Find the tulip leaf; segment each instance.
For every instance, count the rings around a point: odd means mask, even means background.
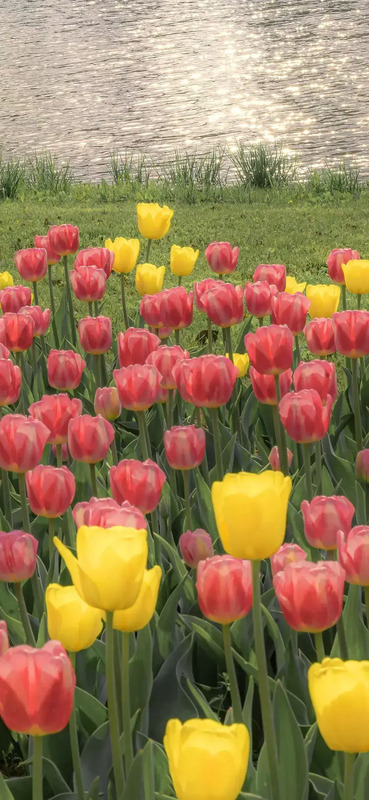
[[[353,584],[350,585],[342,616],[348,646],[349,656],[352,659],[368,659],[369,653],[368,630],[364,624],[362,616],[361,587]],[[332,651],[332,657],[339,656],[339,644],[337,635]]]
[[[100,727],[107,719],[107,709],[96,697],[77,686],[75,690],[75,707],[88,717],[89,720],[94,723],[95,728]]]
[[[322,447],[327,465],[332,477],[336,483],[340,482],[344,493],[355,506],[356,499],[355,488],[355,479],[352,462],[349,461],[336,455],[333,450],[331,441],[329,436],[325,436],[322,442]]]
[[[175,624],[178,613],[178,603],[183,591],[184,583],[188,578],[187,573],[181,580],[169,597],[160,615],[156,631],[159,650],[162,659],[167,658],[173,647],[173,645],[178,643],[180,631]]]
[[[185,682],[183,678],[193,680],[192,663],[193,635],[189,635],[173,648],[160,669],[154,681],[149,708],[149,717],[150,721],[149,732],[150,737],[157,741],[162,741],[168,719],[174,717],[183,721],[189,718],[198,716],[196,707],[189,694],[185,689]]]
[[[201,521],[202,519],[206,530],[210,535],[214,543],[218,536],[211,495],[211,492],[207,484],[203,478],[198,468],[194,469],[197,492],[197,500]]]
[[[13,795],[2,776],[1,771],[0,774],[0,794],[1,800],[15,800]]]
[[[275,651],[277,663],[277,673],[281,672],[283,669],[285,658],[285,645],[282,636],[277,624],[268,610],[264,605],[261,605],[261,609],[266,621],[266,625],[270,635],[273,640],[275,647]]]
[[[132,764],[126,779],[125,789],[123,795],[122,800],[132,800],[133,797],[136,800],[145,800],[143,777],[143,766],[144,750],[140,750],[135,756]]]
[[[104,798],[107,796],[109,774],[112,764],[112,759],[109,729],[109,723],[106,722],[94,732],[85,745],[81,755],[81,764],[83,785],[85,790],[89,790],[94,780],[99,776],[98,787]]]
[[[32,776],[26,776],[24,777],[14,778],[10,778],[6,780],[7,787],[12,793],[9,798],[14,798],[14,800],[30,800],[32,793]],[[7,796],[5,794],[5,800],[8,800]],[[2,795],[0,795],[1,799],[2,800]],[[0,786],[1,789],[1,783]]]
[[[62,776],[56,764],[51,759],[43,757],[42,761],[43,763],[43,767],[44,777],[53,792],[62,792],[69,791],[70,788]]]
[[[203,713],[205,717],[218,721],[218,717],[212,710],[201,691],[187,678],[186,684],[195,701],[200,709]]]
[[[307,800],[309,788],[308,781],[308,763],[306,751],[302,734],[293,712],[285,691],[279,679],[276,684],[274,696],[273,708],[278,754],[281,795],[286,798],[296,797],[300,800]]]
[[[369,753],[361,753],[357,758],[355,764],[355,800],[367,800],[368,796],[369,774]]]
[[[242,792],[238,795],[239,800],[263,800],[263,798],[259,795]]]
[[[179,581],[183,581],[183,587],[185,595],[189,601],[194,602],[196,598],[196,593],[192,582],[189,578],[186,582],[183,579],[189,575],[184,563],[180,557],[176,548],[165,539],[158,534],[154,533],[154,538],[158,540],[161,546],[167,554]]]
[[[147,721],[146,717],[143,713],[149,703],[153,681],[152,658],[152,636],[149,624],[139,632],[137,636],[135,653],[133,657],[130,661],[130,688],[131,710],[137,709],[141,714],[141,718],[138,724],[139,730],[146,734]],[[141,727],[145,721],[145,728]]]

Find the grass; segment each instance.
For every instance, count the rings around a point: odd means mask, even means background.
[[[297,164],[296,160],[283,151],[281,147],[277,145],[268,145],[261,143],[247,147],[243,143],[239,143],[237,150],[229,155],[236,170],[237,180],[241,185],[254,186],[261,188],[270,188],[290,184],[296,177]]]

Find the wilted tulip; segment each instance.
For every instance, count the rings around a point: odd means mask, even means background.
[[[122,503],[126,500],[145,514],[149,513],[157,507],[160,501],[162,488],[166,478],[165,474],[156,463],[149,459],[143,462],[132,459],[126,459],[119,462],[117,466],[111,467],[110,472],[110,483],[113,496],[117,503]]]

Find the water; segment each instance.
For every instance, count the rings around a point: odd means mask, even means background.
[[[63,158],[69,158],[78,177],[94,180],[108,175],[109,154],[114,150],[144,151],[157,162],[167,160],[177,148],[203,152],[221,143],[232,147],[236,142],[277,141],[298,155],[305,166],[317,167],[347,156],[368,176],[368,143],[369,95],[367,90],[369,59],[369,3],[365,0],[64,0],[0,0],[1,36],[0,144],[4,154],[18,156],[46,149]]]

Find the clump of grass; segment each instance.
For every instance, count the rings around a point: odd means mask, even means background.
[[[310,177],[308,182],[310,190],[316,194],[340,192],[348,192],[354,194],[360,191],[360,169],[351,164],[343,158],[337,167],[326,167],[321,170],[314,170]]]
[[[17,196],[19,188],[23,184],[25,175],[25,166],[23,161],[10,159],[11,160],[5,161],[0,155],[0,199],[13,199]]]
[[[254,145],[244,145],[241,141],[237,147],[236,151],[229,154],[236,171],[237,180],[239,184],[252,186],[260,188],[271,188],[291,183],[296,177],[296,159],[287,154],[278,144],[272,145],[262,143],[258,143]]]
[[[162,166],[161,171],[166,189],[177,199],[184,199],[188,202],[194,202],[196,197],[200,195],[205,199],[220,199],[219,195],[226,182],[226,176],[224,172],[224,164],[225,150],[220,148],[214,148],[209,152],[201,155],[196,152],[190,153],[177,151],[173,160]]]
[[[110,154],[110,161],[109,172],[115,185],[124,184],[131,186],[138,185],[148,186],[151,177],[152,169],[145,155],[141,154],[133,155],[127,151],[122,154],[115,151]]]
[[[74,181],[74,177],[68,162],[59,166],[55,157],[50,152],[45,152],[40,154],[36,154],[27,161],[25,180],[27,187],[34,191],[46,191],[52,193],[56,193],[68,190]]]

